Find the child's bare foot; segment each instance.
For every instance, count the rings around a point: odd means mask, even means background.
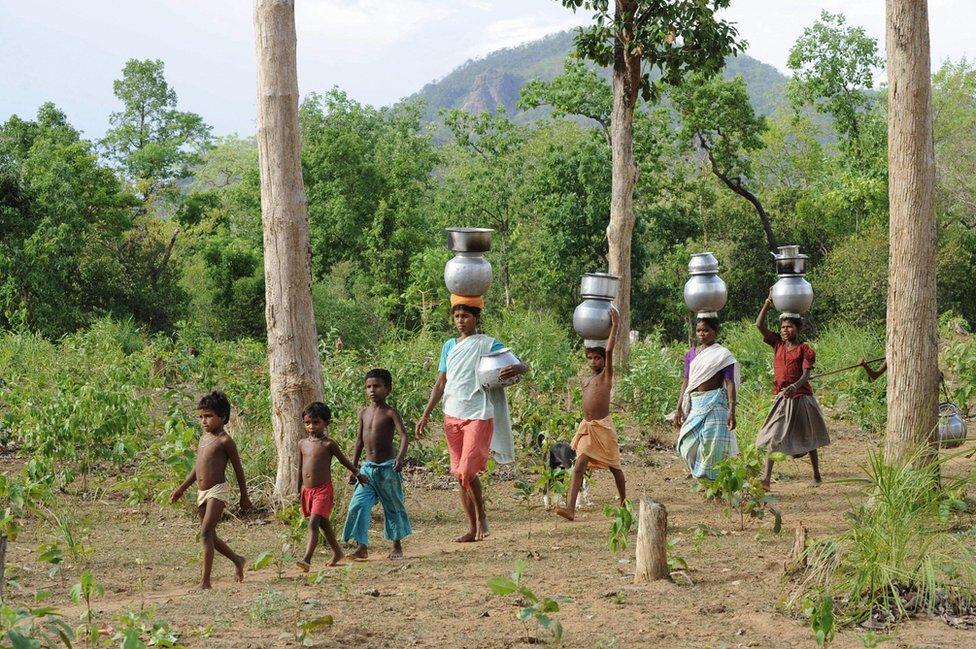
[[[822,477],[819,475],[815,475],[813,479],[813,486],[820,486],[822,483]]]
[[[366,545],[360,544],[356,550],[350,555],[349,554],[350,559],[357,561],[366,561],[368,558],[368,548]]]
[[[764,490],[765,491],[769,491],[771,490],[771,486],[770,481],[762,481],[761,484]]]
[[[308,573],[310,569],[310,563],[304,560],[300,560],[296,562],[297,567],[304,573]]]
[[[236,560],[234,560],[235,568],[235,581],[240,583],[244,581],[244,577],[245,569],[247,561],[244,556],[238,555]]]
[[[562,506],[556,505],[555,510],[556,514],[564,518],[569,521],[574,521],[575,517],[575,513],[574,510],[571,510]]]
[[[339,565],[344,557],[344,553],[340,550],[334,552],[332,559],[327,565],[333,567]]]
[[[482,517],[479,522],[481,530],[481,535],[479,540],[489,536],[489,530],[486,517]]]
[[[454,542],[462,543],[473,542],[481,540],[479,537],[478,530],[469,530],[468,532],[456,538]]]
[[[395,560],[403,558],[403,554],[401,542],[398,540],[393,542],[393,546],[387,558]]]
[[[212,586],[210,582],[203,582],[188,590],[188,594],[198,593],[199,592],[212,589]]]

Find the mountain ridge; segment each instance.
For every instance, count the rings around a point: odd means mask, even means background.
[[[547,81],[562,73],[564,60],[575,50],[573,29],[555,33],[534,41],[492,52],[480,58],[470,59],[439,79],[426,84],[417,92],[407,97],[404,101],[424,100],[426,104],[425,121],[438,121],[438,112],[443,109],[461,108],[470,112],[495,111],[500,105],[519,123],[533,122],[549,114],[549,109],[543,107],[527,111],[517,111],[515,107],[522,87],[531,79],[538,78]],[[743,76],[754,108],[761,114],[770,115],[784,98],[787,77],[774,67],[746,55],[726,59],[725,76],[730,78],[739,73]],[[611,70],[605,69],[600,73],[609,79]]]

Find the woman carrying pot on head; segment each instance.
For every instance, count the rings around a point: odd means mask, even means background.
[[[682,387],[675,418],[675,425],[679,430],[677,450],[687,463],[694,477],[715,479],[715,465],[728,457],[738,455],[738,449],[734,430],[736,426],[735,406],[740,377],[739,365],[732,353],[716,341],[720,328],[717,313],[700,313],[696,320],[695,331],[699,344],[690,348],[685,357]]]
[[[468,531],[455,539],[459,542],[481,541],[488,533],[482,490],[478,474],[485,469],[491,451],[500,463],[514,462],[514,449],[508,405],[504,390],[483,390],[477,376],[477,367],[481,356],[505,347],[498,341],[477,331],[484,304],[483,298],[451,295],[451,305],[454,325],[459,335],[445,342],[442,348],[437,378],[432,388],[429,401],[416,427],[417,438],[421,437],[434,408],[443,396],[444,428],[450,455],[450,470],[461,484],[461,502],[468,521]],[[498,374],[502,381],[526,373],[528,365],[518,364],[502,369]]]
[[[799,339],[803,324],[801,315],[793,313],[781,313],[779,333],[775,333],[766,326],[767,313],[772,304],[771,291],[757,318],[756,325],[766,343],[773,348],[774,392],[776,396],[771,410],[757,435],[756,447],[765,447],[768,452],[780,452],[798,459],[809,452],[815,485],[822,482],[817,448],[831,444],[822,412],[809,384],[809,378],[816,361],[815,350]],[[773,460],[767,455],[762,483],[767,490],[770,486]]]

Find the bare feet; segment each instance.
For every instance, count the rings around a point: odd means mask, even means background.
[[[332,560],[326,565],[333,567],[339,565],[345,555],[341,550],[333,552]]]
[[[368,558],[368,548],[366,545],[360,544],[356,550],[349,556],[351,560],[358,561],[366,561]]]
[[[245,568],[247,561],[242,555],[238,555],[236,560],[234,560],[235,568],[235,581],[239,583],[244,581]]]
[[[766,490],[767,492],[771,490],[771,486],[770,481],[762,481],[761,484],[765,492]]]
[[[473,542],[481,540],[478,536],[477,531],[469,530],[468,532],[456,538],[454,542],[462,543]]]
[[[555,508],[555,513],[569,521],[574,521],[575,517],[575,512],[566,508],[562,506],[557,505]]]
[[[480,538],[485,538],[489,536],[490,533],[489,530],[486,517],[480,518],[480,525],[482,533]]]
[[[310,569],[310,563],[304,560],[296,561],[296,564],[301,571],[305,573],[308,573]]]
[[[395,560],[403,558],[403,552],[401,543],[398,539],[393,543],[393,547],[390,552],[387,558]]]
[[[188,590],[188,594],[197,593],[206,590],[210,590],[212,587],[210,582],[202,582],[202,583]]]
[[[814,475],[813,482],[813,486],[820,486],[822,483],[822,477],[819,475]]]

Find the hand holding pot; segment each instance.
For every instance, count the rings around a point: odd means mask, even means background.
[[[505,381],[514,378],[528,370],[528,366],[524,364],[517,364],[506,367],[500,370],[498,375],[500,380]]]

